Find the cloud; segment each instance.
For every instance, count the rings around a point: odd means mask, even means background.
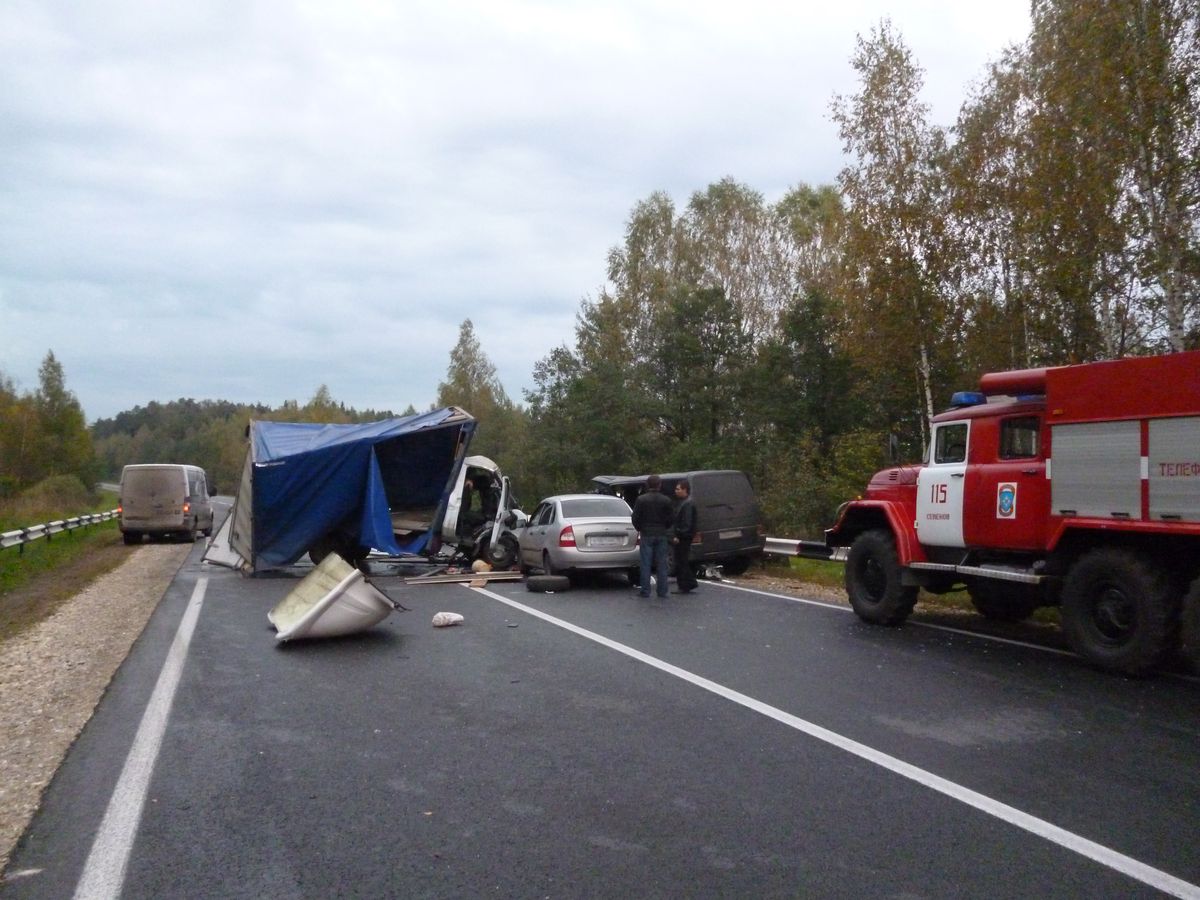
[[[729,175],[775,199],[794,183],[831,183],[842,161],[828,110],[832,94],[856,89],[848,63],[855,37],[889,14],[925,69],[935,119],[949,125],[971,79],[1028,27],[1027,0],[1007,0],[984,7],[941,0],[887,4],[862,0],[814,8],[751,0],[735,10],[719,2],[479,2],[222,3],[167,7],[137,0],[96,5],[17,1],[0,10],[0,263],[0,370],[32,388],[41,358],[52,348],[90,419],[180,396],[271,403],[308,397],[324,382],[336,399],[357,407],[424,408],[432,402],[462,320],[470,316],[511,397],[520,400],[536,361],[572,337],[579,301],[603,287],[607,249],[619,242],[631,208],[654,190],[667,190],[681,207],[691,193]]]

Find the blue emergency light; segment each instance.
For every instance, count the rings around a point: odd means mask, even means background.
[[[988,400],[984,393],[976,391],[960,391],[953,394],[950,401],[950,408],[959,408],[985,404]]]

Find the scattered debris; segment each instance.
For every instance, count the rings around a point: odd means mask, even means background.
[[[464,618],[461,614],[450,612],[437,612],[432,619],[432,625],[435,627],[446,627],[458,625],[463,623]]]
[[[281,642],[293,639],[331,637],[354,633],[375,626],[396,608],[396,604],[367,580],[361,571],[350,565],[336,553],[331,553],[279,603],[268,614],[268,619],[277,631],[276,639]]]

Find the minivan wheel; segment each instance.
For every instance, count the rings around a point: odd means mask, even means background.
[[[723,574],[738,576],[743,574],[749,569],[751,562],[751,558],[746,556],[735,556],[724,560],[721,562]]]

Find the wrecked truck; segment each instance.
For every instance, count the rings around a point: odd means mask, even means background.
[[[306,555],[316,564],[333,552],[355,565],[373,550],[396,556],[452,557],[458,553],[502,563],[509,544],[505,520],[512,520],[509,482],[489,459],[465,455],[478,422],[468,412],[454,406],[426,413],[362,424],[327,424],[251,421],[248,428],[249,444],[233,508],[204,556],[206,561],[253,573],[290,566]],[[469,520],[459,512],[467,473],[489,472],[499,496],[491,521]]]

